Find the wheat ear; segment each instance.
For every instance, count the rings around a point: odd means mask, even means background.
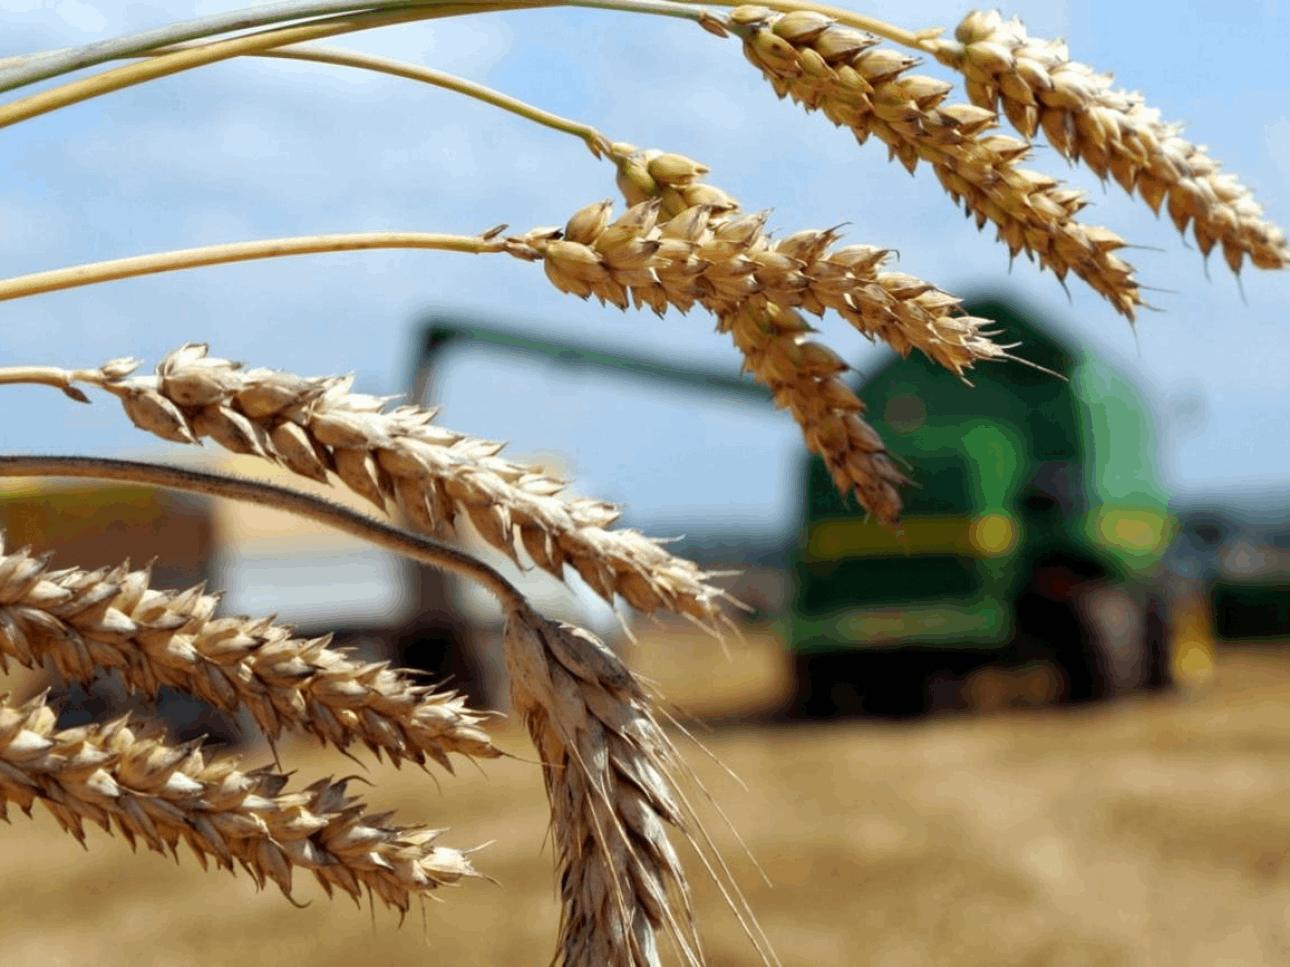
[[[18,707],[0,700],[0,817],[7,818],[6,803],[15,803],[27,814],[39,800],[68,832],[84,843],[84,821],[91,821],[110,832],[112,823],[133,846],[138,839],[156,851],[176,854],[179,843],[187,843],[205,868],[208,857],[231,871],[236,860],[262,886],[270,879],[290,896],[293,868],[310,869],[329,895],[337,887],[359,900],[364,887],[388,905],[406,912],[411,899],[475,874],[464,852],[434,845],[439,831],[420,826],[402,827],[387,825],[388,814],[368,815],[358,801],[346,795],[346,781],[321,780],[297,792],[284,792],[289,777],[263,769],[240,773],[233,758],[207,759],[196,743],[170,746],[155,731],[129,726],[125,717],[106,724],[56,730],[56,716],[40,697]]]
[[[358,740],[379,756],[383,750],[395,764],[406,757],[422,765],[428,756],[450,770],[449,752],[488,759],[502,755],[479,725],[485,717],[468,709],[462,696],[420,685],[383,663],[359,663],[328,647],[328,637],[302,641],[270,619],[214,618],[218,598],[197,587],[181,592],[151,590],[149,571],[119,567],[89,572],[77,569],[49,570],[47,555],[37,557],[24,550],[0,556],[0,668],[7,670],[7,657],[29,668],[49,660],[64,678],[88,683],[103,670],[118,670],[127,686],[154,696],[159,686],[170,686],[231,712],[245,707],[271,741],[287,727],[299,727],[343,750]]]
[[[1148,107],[1141,94],[1112,88],[1113,78],[1070,59],[1065,43],[1030,37],[1019,19],[1004,21],[997,11],[973,11],[956,28],[955,41],[941,40],[931,44],[939,60],[963,72],[968,96],[974,104],[994,111],[1000,106],[1019,132],[1032,139],[1041,127],[1053,147],[1066,158],[1086,163],[1101,179],[1114,178],[1129,194],[1135,192],[1157,213],[1163,204],[1180,233],[1191,224],[1197,244],[1205,256],[1218,244],[1232,272],[1239,272],[1245,256],[1261,269],[1280,269],[1290,264],[1290,247],[1282,230],[1264,218],[1262,208],[1236,177],[1220,173],[1221,166],[1203,148],[1180,137],[1181,126],[1162,121],[1158,110]]]
[[[719,330],[730,333],[744,360],[744,368],[771,390],[776,406],[788,409],[798,423],[808,449],[825,457],[841,493],[855,492],[862,507],[891,526],[898,524],[900,505],[899,487],[907,482],[891,462],[879,437],[863,420],[864,405],[840,376],[850,368],[830,349],[808,338],[811,328],[797,311],[768,302],[744,300],[718,309],[722,301],[710,296],[701,277],[706,263],[697,255],[695,237],[708,231],[711,206],[696,206],[656,230],[658,200],[636,204],[615,222],[606,225],[609,203],[592,206],[575,215],[565,232],[532,233],[515,241],[517,254],[543,257],[548,276],[558,288],[582,296],[596,295],[603,300],[625,304],[629,293],[641,305],[656,297],[687,307],[700,300],[716,310]],[[732,288],[747,280],[755,287],[746,259],[731,258],[741,276],[726,277]],[[588,214],[602,225],[598,235],[578,231]],[[690,239],[675,230],[683,223],[689,229]]]
[[[809,110],[819,109],[835,124],[849,128],[862,144],[872,135],[886,143],[891,154],[913,173],[920,159],[930,164],[945,189],[975,217],[979,228],[992,221],[1013,256],[1024,252],[1063,279],[1072,271],[1131,320],[1142,300],[1131,266],[1114,254],[1127,243],[1109,229],[1083,225],[1073,218],[1087,202],[1082,191],[1062,187],[1056,178],[1016,166],[1029,154],[1030,144],[1001,135],[983,135],[996,122],[993,112],[975,105],[942,105],[953,86],[939,79],[906,73],[919,62],[907,54],[878,46],[877,37],[839,24],[823,14],[803,10],[784,15],[759,6],[740,6],[729,14],[730,28],[742,38],[744,53],[782,97],[789,97]]]
[[[542,229],[512,239],[512,255],[542,259],[549,278],[560,290],[618,306],[649,307],[661,314],[669,305],[686,312],[697,303],[713,312],[743,354],[746,369],[771,389],[777,404],[792,411],[809,449],[822,455],[842,493],[854,492],[863,508],[891,526],[899,522],[899,488],[908,482],[890,460],[878,434],[862,419],[864,406],[841,377],[849,368],[832,350],[807,338],[812,331],[797,309],[819,314],[833,308],[870,339],[882,339],[904,356],[916,348],[960,376],[978,361],[1006,359],[1008,354],[982,331],[991,322],[960,313],[960,300],[911,275],[880,271],[890,252],[867,245],[833,247],[838,237],[834,230],[807,230],[774,241],[764,230],[766,214],[743,214],[733,197],[700,179],[708,169],[690,158],[618,143],[610,155],[619,164],[619,186],[631,208],[611,222],[611,203],[595,203],[577,212],[562,230]]]
[[[663,824],[679,829],[700,852],[708,839],[674,783],[680,755],[653,715],[652,703],[638,679],[598,638],[583,629],[546,620],[520,601],[509,608],[505,630],[505,657],[511,681],[513,707],[523,720],[540,755],[552,813],[562,911],[557,964],[564,967],[659,967],[658,933],[669,935],[686,967],[700,967],[705,962],[693,920],[686,877]],[[726,894],[766,964],[778,963],[736,891]]]
[[[561,579],[567,563],[607,602],[616,594],[642,613],[680,613],[712,631],[728,623],[717,603],[725,596],[696,565],[665,550],[663,542],[631,529],[609,530],[621,515],[617,507],[602,501],[567,495],[564,483],[534,468],[497,457],[504,444],[473,438],[433,424],[434,411],[407,405],[386,411],[387,399],[351,393],[352,377],[305,378],[270,369],[243,369],[241,364],[209,356],[206,345],[188,344],[166,355],[153,376],[131,376],[139,362],[117,359],[97,369],[65,370],[49,367],[17,367],[0,373],[0,382],[42,382],[76,393],[73,383],[94,385],[117,396],[134,425],[170,441],[192,443],[205,436],[236,453],[260,456],[310,479],[326,483],[330,473],[383,510],[393,503],[418,527],[432,534],[459,515],[468,518],[486,541],[519,562],[521,550],[542,569]]]

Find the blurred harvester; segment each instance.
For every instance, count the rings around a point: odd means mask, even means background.
[[[1160,579],[1160,559],[1176,527],[1158,472],[1158,446],[1154,414],[1136,387],[1107,363],[1064,342],[1036,318],[1003,300],[967,305],[970,313],[999,321],[1001,343],[1019,343],[1012,353],[1042,369],[1013,362],[977,366],[967,384],[917,353],[881,364],[859,389],[893,454],[916,483],[906,494],[901,533],[867,519],[838,494],[820,458],[810,459],[802,539],[793,560],[792,634],[797,686],[792,713],[811,718],[841,714],[908,715],[945,708],[1080,702],[1168,684],[1171,678],[1167,593]]]

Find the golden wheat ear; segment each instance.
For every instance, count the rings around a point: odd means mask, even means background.
[[[574,214],[563,229],[541,229],[510,239],[511,255],[542,260],[549,279],[563,291],[626,309],[630,304],[662,314],[669,306],[686,313],[697,303],[717,316],[719,330],[730,334],[742,355],[745,369],[771,390],[776,405],[793,413],[809,451],[822,455],[841,493],[854,493],[862,508],[891,527],[899,524],[900,489],[909,482],[890,459],[879,435],[863,419],[864,405],[841,377],[850,369],[835,352],[809,337],[813,330],[800,313],[835,311],[871,340],[881,339],[904,356],[916,349],[959,376],[978,362],[1008,358],[1007,349],[992,342],[985,328],[992,322],[963,314],[958,299],[911,275],[880,270],[891,252],[868,245],[837,247],[837,230],[805,230],[776,240],[765,230],[766,214],[744,214],[733,196],[701,180],[708,167],[683,156],[615,142],[609,152],[619,169],[618,184],[630,208],[613,220],[611,202],[592,203]]]
[[[821,110],[834,124],[849,128],[861,143],[877,136],[911,173],[920,161],[928,163],[947,192],[975,217],[979,228],[991,221],[1013,257],[1023,252],[1062,279],[1073,272],[1131,320],[1142,300],[1132,267],[1113,253],[1128,244],[1109,229],[1082,225],[1074,217],[1086,203],[1084,192],[1062,187],[1058,179],[1019,167],[1030,151],[1030,144],[987,132],[996,124],[993,112],[976,105],[943,105],[953,86],[937,79],[908,73],[919,62],[913,57],[878,45],[877,38],[812,12],[778,13],[763,7],[741,6],[730,13],[731,29],[742,38],[744,53],[782,97],[789,97],[809,110]]]
[[[285,792],[289,777],[264,769],[242,772],[231,757],[209,759],[196,744],[169,745],[155,729],[131,725],[125,717],[105,724],[58,730],[54,713],[41,696],[19,707],[0,699],[0,817],[7,819],[6,805],[12,802],[29,815],[36,801],[45,806],[64,829],[84,843],[86,820],[110,832],[114,826],[132,846],[139,840],[153,850],[178,856],[179,844],[187,844],[205,868],[209,858],[222,868],[243,867],[261,886],[271,880],[289,897],[295,868],[310,870],[330,896],[337,888],[360,901],[364,890],[404,913],[413,898],[476,875],[465,852],[435,845],[440,831],[420,826],[397,827],[387,824],[388,815],[368,815],[360,802],[346,794],[346,782],[323,779],[299,791]]]
[[[1071,60],[1065,43],[1030,37],[1019,19],[1004,21],[997,11],[972,11],[956,28],[954,40],[937,40],[930,45],[939,60],[963,72],[969,100],[980,107],[1002,111],[1020,132],[1031,139],[1042,129],[1052,147],[1069,160],[1082,162],[1104,180],[1113,178],[1130,194],[1135,192],[1157,214],[1164,205],[1180,233],[1190,226],[1204,256],[1218,244],[1231,271],[1238,274],[1246,256],[1259,269],[1280,269],[1290,265],[1290,245],[1281,229],[1266,219],[1249,189],[1233,176],[1221,173],[1221,165],[1209,156],[1206,149],[1181,138],[1182,125],[1166,122],[1141,94],[1112,88],[1113,77]]]
[[[556,962],[561,967],[661,967],[659,935],[669,938],[680,962],[689,967],[706,964],[694,920],[690,892],[681,862],[667,835],[667,825],[680,832],[702,855],[709,838],[675,783],[681,756],[656,719],[653,702],[639,680],[605,644],[584,629],[545,619],[522,603],[508,610],[504,640],[513,704],[541,757],[552,816],[562,914]],[[737,889],[722,879],[718,881],[765,965],[779,964]],[[707,867],[718,878],[725,867],[719,861]]]
[[[106,670],[117,670],[128,688],[154,696],[161,686],[169,686],[231,713],[246,708],[270,742],[286,729],[299,728],[342,750],[359,741],[379,757],[383,751],[395,764],[406,758],[423,765],[429,758],[451,771],[450,752],[484,759],[502,755],[481,727],[486,716],[468,709],[463,697],[420,684],[382,663],[357,662],[328,647],[328,638],[302,640],[270,619],[215,618],[218,597],[196,587],[181,592],[152,590],[149,570],[130,570],[127,565],[94,571],[49,569],[47,556],[35,557],[25,549],[0,556],[0,667],[7,669],[8,657],[29,668],[48,662],[67,680],[87,683]]]

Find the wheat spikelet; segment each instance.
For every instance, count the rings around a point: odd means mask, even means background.
[[[1073,218],[1086,203],[1083,191],[1062,188],[1055,178],[1016,166],[1028,153],[1030,144],[1000,135],[983,135],[994,123],[994,113],[974,105],[941,105],[953,86],[936,78],[906,74],[919,62],[911,56],[878,46],[877,37],[835,23],[824,15],[803,10],[785,15],[758,6],[740,6],[730,13],[730,28],[742,37],[744,53],[782,97],[788,96],[810,110],[820,110],[835,124],[849,128],[862,144],[873,134],[887,144],[891,154],[913,173],[920,159],[930,164],[945,189],[975,217],[979,228],[991,220],[1013,256],[1023,251],[1063,279],[1072,271],[1131,320],[1142,299],[1131,266],[1113,253],[1127,243],[1108,229],[1082,225]]]
[[[12,801],[28,814],[39,800],[66,830],[84,843],[84,821],[91,821],[110,832],[113,823],[132,846],[140,839],[152,849],[177,855],[179,843],[187,843],[205,868],[208,858],[231,871],[236,861],[262,886],[270,880],[289,896],[295,867],[311,870],[330,896],[337,887],[359,900],[364,888],[389,905],[406,912],[411,899],[475,874],[464,852],[434,845],[438,830],[387,825],[388,815],[367,815],[359,802],[346,795],[346,781],[321,780],[298,792],[284,792],[289,777],[264,769],[240,773],[230,757],[208,761],[196,744],[168,746],[158,734],[130,727],[125,719],[59,731],[42,696],[18,708],[0,700],[0,817],[7,819],[6,805]]]
[[[404,757],[423,765],[428,756],[450,770],[449,752],[489,759],[501,754],[480,726],[483,716],[468,709],[462,696],[416,684],[384,663],[359,663],[328,647],[328,638],[300,640],[270,619],[214,618],[218,598],[197,587],[181,592],[151,590],[149,570],[130,570],[127,565],[90,572],[77,569],[48,570],[47,559],[22,550],[0,557],[0,669],[12,658],[29,668],[48,660],[64,678],[88,683],[102,670],[118,670],[127,686],[153,696],[165,684],[231,712],[246,707],[270,741],[288,727],[300,727],[343,750],[359,740],[378,756],[383,750],[396,765]]]
[[[730,334],[744,356],[747,369],[772,390],[776,406],[788,409],[800,427],[808,450],[822,457],[840,494],[854,493],[861,507],[889,527],[898,527],[901,504],[900,490],[910,482],[891,460],[879,435],[863,418],[864,404],[838,375],[848,368],[828,347],[804,340],[802,333],[810,328],[797,312],[772,305],[745,305],[718,318],[719,329]]]
[[[540,471],[496,456],[504,445],[471,437],[432,424],[434,411],[408,405],[385,411],[388,400],[351,392],[352,378],[305,378],[269,369],[242,369],[241,364],[209,356],[206,345],[188,344],[166,355],[154,376],[131,376],[139,364],[133,360],[115,360],[96,370],[76,370],[71,377],[117,395],[134,425],[171,441],[191,443],[206,435],[231,451],[263,457],[306,477],[325,482],[333,472],[351,489],[384,510],[392,502],[418,527],[432,533],[460,514],[469,519],[484,539],[519,563],[521,549],[538,566],[560,579],[567,563],[607,602],[616,594],[645,614],[666,611],[683,615],[712,630],[728,622],[717,606],[724,595],[695,564],[665,551],[663,543],[632,529],[609,530],[621,515],[613,504],[566,495],[564,483]]]
[[[517,242],[543,256],[549,278],[563,290],[625,305],[629,291],[638,304],[675,302],[687,306],[700,299],[717,313],[719,330],[730,333],[743,356],[745,369],[771,390],[776,406],[789,409],[801,429],[807,448],[824,457],[842,494],[854,491],[862,507],[890,526],[898,525],[900,505],[899,487],[908,482],[889,460],[880,438],[861,418],[865,406],[840,376],[850,368],[830,349],[807,338],[811,328],[797,311],[750,296],[738,301],[712,295],[695,283],[705,263],[695,255],[695,240],[675,231],[665,238],[650,238],[659,205],[657,200],[636,205],[611,226],[607,224],[608,202],[587,208],[573,217],[562,239],[551,233],[532,234]],[[710,214],[709,206],[694,206],[656,232],[661,236],[676,224],[685,226],[692,237],[706,232]],[[727,293],[751,274],[735,255],[733,272],[721,273]],[[580,230],[588,212],[604,213],[598,237]],[[646,253],[647,261],[635,267],[620,255],[624,249],[633,254]],[[602,245],[603,255],[595,246],[606,237],[623,239],[619,245]],[[615,230],[630,227],[633,233],[615,237]],[[566,241],[570,236],[586,238],[590,244]]]
[[[811,330],[797,309],[820,315],[833,308],[870,339],[881,338],[904,356],[916,348],[959,376],[978,361],[1004,359],[1008,353],[981,331],[990,321],[957,314],[961,301],[912,276],[878,270],[891,253],[871,246],[832,247],[838,236],[834,230],[807,230],[774,241],[764,230],[766,214],[743,214],[732,196],[698,179],[708,169],[683,156],[616,144],[613,149],[620,168],[619,184],[631,208],[611,222],[611,202],[592,204],[575,213],[563,230],[540,229],[510,240],[512,255],[542,259],[549,278],[560,290],[620,307],[649,307],[661,314],[670,305],[686,312],[697,303],[717,315],[719,329],[732,335],[749,371],[772,390],[776,404],[792,411],[810,451],[822,454],[841,492],[854,492],[863,508],[891,526],[899,522],[899,487],[908,482],[886,455],[881,439],[861,418],[864,406],[840,376],[850,368],[830,349],[807,338]]]
[[[1263,217],[1263,209],[1235,177],[1220,173],[1220,164],[1209,157],[1205,148],[1182,139],[1180,125],[1163,122],[1158,111],[1147,106],[1141,93],[1112,89],[1112,77],[1070,60],[1065,43],[1031,38],[1018,18],[1005,22],[998,13],[973,11],[959,24],[955,35],[959,43],[940,41],[933,46],[940,60],[964,72],[969,99],[975,104],[994,111],[1000,104],[1012,124],[1029,139],[1042,127],[1054,149],[1072,161],[1082,161],[1102,178],[1113,177],[1127,192],[1136,192],[1157,213],[1163,203],[1181,233],[1191,224],[1197,244],[1205,256],[1219,244],[1232,271],[1238,273],[1246,255],[1258,268],[1277,269],[1290,265],[1290,249],[1283,231]]]
[[[524,722],[541,757],[552,813],[562,914],[557,964],[561,967],[659,967],[658,933],[669,935],[686,967],[701,967],[704,959],[693,921],[685,874],[663,824],[677,828],[697,847],[707,840],[672,778],[680,756],[652,713],[652,702],[632,672],[595,635],[570,625],[548,621],[524,605],[507,613],[505,651],[514,707]],[[775,961],[750,917],[743,922],[766,963]],[[737,912],[743,912],[738,899],[727,894]]]
[[[1006,352],[981,331],[992,322],[960,314],[961,301],[927,282],[903,273],[880,271],[892,252],[868,245],[833,247],[840,237],[835,229],[809,229],[773,240],[765,230],[766,213],[744,214],[733,196],[699,179],[708,169],[690,158],[620,143],[613,146],[620,170],[618,183],[628,205],[634,209],[609,226],[607,206],[587,206],[566,225],[564,241],[589,247],[608,275],[604,284],[596,286],[602,275],[593,269],[584,280],[575,262],[588,258],[579,248],[545,246],[546,266],[558,285],[571,276],[590,294],[624,308],[628,291],[637,306],[647,305],[660,312],[670,303],[685,312],[696,302],[720,316],[748,303],[802,309],[818,316],[831,308],[870,339],[882,339],[903,356],[916,348],[958,376],[979,361],[1005,358]],[[657,210],[634,207],[655,200]],[[572,253],[574,265],[563,264]]]

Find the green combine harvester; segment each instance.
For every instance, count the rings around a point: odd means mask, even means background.
[[[998,342],[1019,344],[1013,354],[1066,378],[1014,362],[980,365],[970,372],[970,386],[917,353],[907,359],[893,358],[863,382],[858,391],[893,454],[915,483],[906,493],[902,530],[899,534],[858,513],[853,501],[840,498],[821,459],[809,459],[804,526],[791,564],[794,581],[790,638],[798,680],[792,713],[809,719],[840,714],[909,715],[958,704],[954,686],[983,665],[1011,670],[1050,669],[1056,701],[1094,700],[1126,689],[1163,686],[1169,678],[1161,596],[1153,588],[1162,553],[1174,535],[1168,497],[1158,476],[1158,443],[1153,413],[1135,386],[1107,363],[1072,347],[1008,301],[977,301],[967,311],[999,322]]]

